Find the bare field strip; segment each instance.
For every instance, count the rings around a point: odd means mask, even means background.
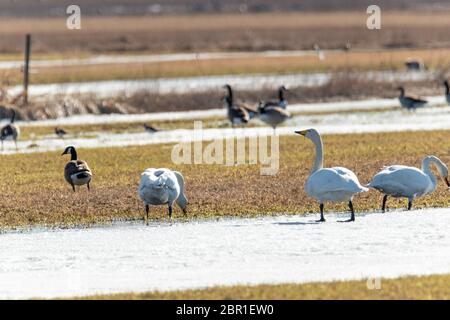
[[[140,173],[147,167],[170,167],[183,172],[187,180],[187,193],[190,199],[189,214],[185,217],[175,210],[175,219],[224,216],[252,216],[264,214],[317,212],[317,204],[305,195],[303,186],[311,166],[313,154],[313,146],[299,137],[280,137],[280,170],[276,176],[260,176],[260,166],[250,165],[233,166],[213,165],[172,165],[170,158],[172,145],[152,145],[136,147],[85,149],[79,150],[79,156],[89,162],[94,172],[93,189],[89,194],[85,189],[73,193],[63,179],[63,168],[66,161],[58,152],[10,155],[1,156],[4,170],[0,172],[0,191],[3,200],[0,205],[0,227],[5,228],[34,225],[44,225],[69,226],[111,222],[116,219],[142,219],[142,205],[136,194]],[[335,135],[324,136],[325,154],[325,165],[339,165],[348,167],[356,172],[362,183],[366,183],[382,166],[390,164],[402,164],[419,166],[424,155],[433,154],[450,164],[450,144],[447,131],[433,131],[425,134],[418,132]],[[441,184],[436,192],[415,202],[415,207],[446,207],[450,204],[448,191]],[[355,204],[356,212],[379,209],[381,198],[380,194],[374,191],[356,196]],[[166,218],[166,208],[152,208],[152,219]],[[389,200],[389,208],[404,208],[404,201]],[[327,210],[347,211],[343,205],[328,206]],[[207,189],[204,185],[204,181],[210,181]],[[226,199],[236,199],[232,203]]]
[[[367,281],[347,281],[299,284],[262,285],[254,286],[222,286],[205,289],[172,291],[166,292],[130,293],[88,296],[78,299],[109,300],[119,299],[134,300],[159,299],[204,300],[202,299],[223,300],[235,299],[240,300],[266,299],[271,300],[312,300],[321,299],[325,300],[370,299],[385,299],[389,300],[396,299],[402,300],[415,299],[439,299],[446,300],[450,299],[450,289],[448,285],[450,281],[450,275],[432,275],[434,276],[411,277],[404,277],[396,279],[381,279],[381,290],[368,289]]]
[[[319,43],[325,48],[341,48],[348,40],[357,47],[376,48],[399,46],[404,47],[438,47],[448,46],[449,12],[383,12],[383,29],[379,32],[372,32],[366,28],[366,12],[305,13],[241,14],[191,15],[155,17],[87,17],[83,19],[82,30],[76,31],[66,30],[65,18],[53,18],[1,19],[0,26],[2,37],[0,41],[0,52],[11,53],[22,51],[24,33],[31,32],[35,35],[34,42],[34,52],[45,53],[59,51],[107,52],[142,51],[162,52],[220,50],[246,50],[250,51],[273,50],[310,49],[314,43]]]
[[[450,68],[450,49],[424,50],[387,50],[339,52],[332,52],[326,55],[326,60],[320,60],[315,56],[281,57],[257,57],[184,61],[177,61],[150,63],[107,64],[76,66],[38,67],[32,69],[31,82],[35,84],[94,81],[115,80],[140,79],[170,78],[234,74],[238,75],[257,74],[276,74],[329,72],[384,70],[405,70],[404,62],[411,57],[422,60],[429,69],[445,70]],[[23,78],[20,70],[1,70],[0,75],[9,85],[20,84]]]

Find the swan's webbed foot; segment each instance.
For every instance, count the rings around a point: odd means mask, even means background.
[[[318,222],[325,222],[326,220],[325,221],[323,210],[324,212],[324,205],[322,202],[320,205],[320,219],[315,221]]]

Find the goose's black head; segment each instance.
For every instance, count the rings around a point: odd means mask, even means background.
[[[68,146],[61,155],[62,156],[67,154],[71,154],[71,160],[77,160],[77,153],[75,147],[71,146]]]
[[[405,91],[404,87],[402,86],[400,86],[395,89],[399,91],[400,91],[400,95],[403,96]]]

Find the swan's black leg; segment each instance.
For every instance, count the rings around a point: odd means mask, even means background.
[[[169,206],[169,218],[173,217],[172,216],[173,207],[170,205]]]
[[[72,184],[73,192],[77,191],[75,190],[75,186],[76,185]]]
[[[88,182],[87,185],[88,191],[90,191],[90,182]]]
[[[146,223],[148,226],[149,212],[149,205],[147,205],[145,206],[146,216]]]
[[[324,212],[324,204],[322,203],[320,203],[320,220],[317,220],[317,222],[325,222],[326,220],[325,221],[323,210]]]
[[[388,199],[388,195],[384,195],[382,204],[382,208],[381,209],[383,213],[385,212],[387,197]]]
[[[355,221],[355,217],[353,205],[352,201],[350,200],[348,203],[349,208],[351,213],[351,215],[350,219],[341,221],[338,222],[351,222]]]
[[[408,211],[411,210],[412,205],[412,201],[410,200],[408,200],[408,208],[407,209]]]

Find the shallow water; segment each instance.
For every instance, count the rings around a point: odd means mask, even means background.
[[[217,285],[324,281],[343,279],[360,279],[370,277],[396,277],[406,275],[424,275],[450,272],[450,209],[429,209],[407,212],[359,214],[355,223],[337,223],[336,219],[345,219],[346,215],[327,214],[327,223],[319,224],[315,223],[316,216],[281,216],[250,219],[230,219],[198,221],[171,224],[167,222],[153,223],[148,226],[134,223],[88,229],[44,230],[21,233],[7,233],[0,236],[0,298],[56,297],[132,291],[167,290],[203,287]]]

